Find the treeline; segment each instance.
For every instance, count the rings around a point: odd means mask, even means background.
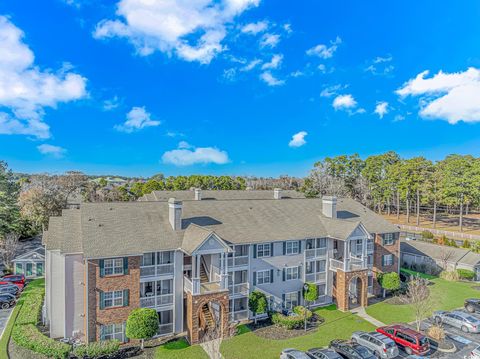
[[[402,207],[409,223],[412,214],[416,215],[416,224],[420,224],[420,210],[423,205],[431,209],[434,229],[437,219],[437,213],[439,206],[449,209],[455,209],[458,214],[460,231],[463,227],[463,215],[468,212],[469,208],[480,204],[480,159],[469,155],[450,155],[440,161],[433,162],[421,156],[407,159],[403,159],[396,153],[391,151],[380,155],[371,156],[363,160],[357,154],[328,157],[314,164],[314,168],[305,180],[302,190],[307,196],[316,196],[323,194],[351,197],[374,209],[380,213],[384,212],[390,214],[394,210],[398,218]]]

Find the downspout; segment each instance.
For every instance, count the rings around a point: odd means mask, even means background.
[[[89,281],[88,283],[89,277],[89,262],[87,258],[86,261],[86,275],[85,286],[85,290],[86,314],[85,312],[86,323],[85,328],[86,326],[86,343],[89,343],[89,295],[88,291],[89,287]]]

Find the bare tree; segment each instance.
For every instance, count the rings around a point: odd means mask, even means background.
[[[418,276],[412,276],[408,284],[407,290],[406,294],[401,297],[402,301],[406,304],[410,305],[415,316],[416,328],[418,332],[420,330],[422,321],[430,315],[433,307],[433,302],[427,280]]]
[[[449,250],[443,249],[441,253],[440,254],[441,265],[443,270],[447,270],[448,263],[454,254],[453,250]]]
[[[0,257],[6,269],[11,269],[11,265],[12,261],[16,256],[18,251],[19,245],[18,241],[20,236],[18,234],[10,232],[12,233],[7,233],[4,237],[0,242]]]

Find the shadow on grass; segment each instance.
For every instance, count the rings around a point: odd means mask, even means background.
[[[236,335],[241,335],[246,333],[251,332],[251,330],[247,325],[243,325],[243,324],[238,326]]]
[[[187,339],[182,338],[182,339],[175,340],[167,343],[163,345],[163,348],[169,350],[179,350],[187,348],[190,346],[186,340]]]

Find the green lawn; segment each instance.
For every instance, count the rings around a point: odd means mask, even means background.
[[[430,287],[432,296],[433,307],[432,312],[436,310],[451,310],[457,308],[462,307],[465,299],[473,297],[480,297],[480,291],[473,289],[476,284],[463,282],[451,282],[437,277],[427,276],[432,283]],[[368,314],[384,323],[389,324],[399,322],[411,322],[415,320],[413,312],[410,305],[394,305],[387,302],[382,302],[370,306],[366,308]]]
[[[156,350],[155,354],[155,358],[162,359],[198,359],[208,359],[208,357],[204,350],[198,345],[193,346],[189,346],[185,339],[181,339],[171,342],[167,343],[161,346]]]
[[[335,306],[330,306],[316,310],[319,315],[325,318],[325,322],[314,332],[309,334],[291,339],[281,340],[270,340],[259,337],[252,332],[245,332],[223,342],[221,347],[221,351],[225,359],[239,359],[259,357],[263,359],[277,359],[282,349],[290,347],[305,350],[315,347],[327,346],[332,339],[341,338],[349,338],[352,332],[358,330],[370,331],[375,329],[371,324],[350,313],[343,313],[337,310]]]
[[[0,358],[8,358],[7,350],[9,341],[14,324],[21,307],[25,299],[29,292],[36,290],[41,290],[37,288],[44,288],[44,279],[38,279],[29,283],[22,294],[19,298],[15,307],[6,326],[2,337],[0,341]]]

